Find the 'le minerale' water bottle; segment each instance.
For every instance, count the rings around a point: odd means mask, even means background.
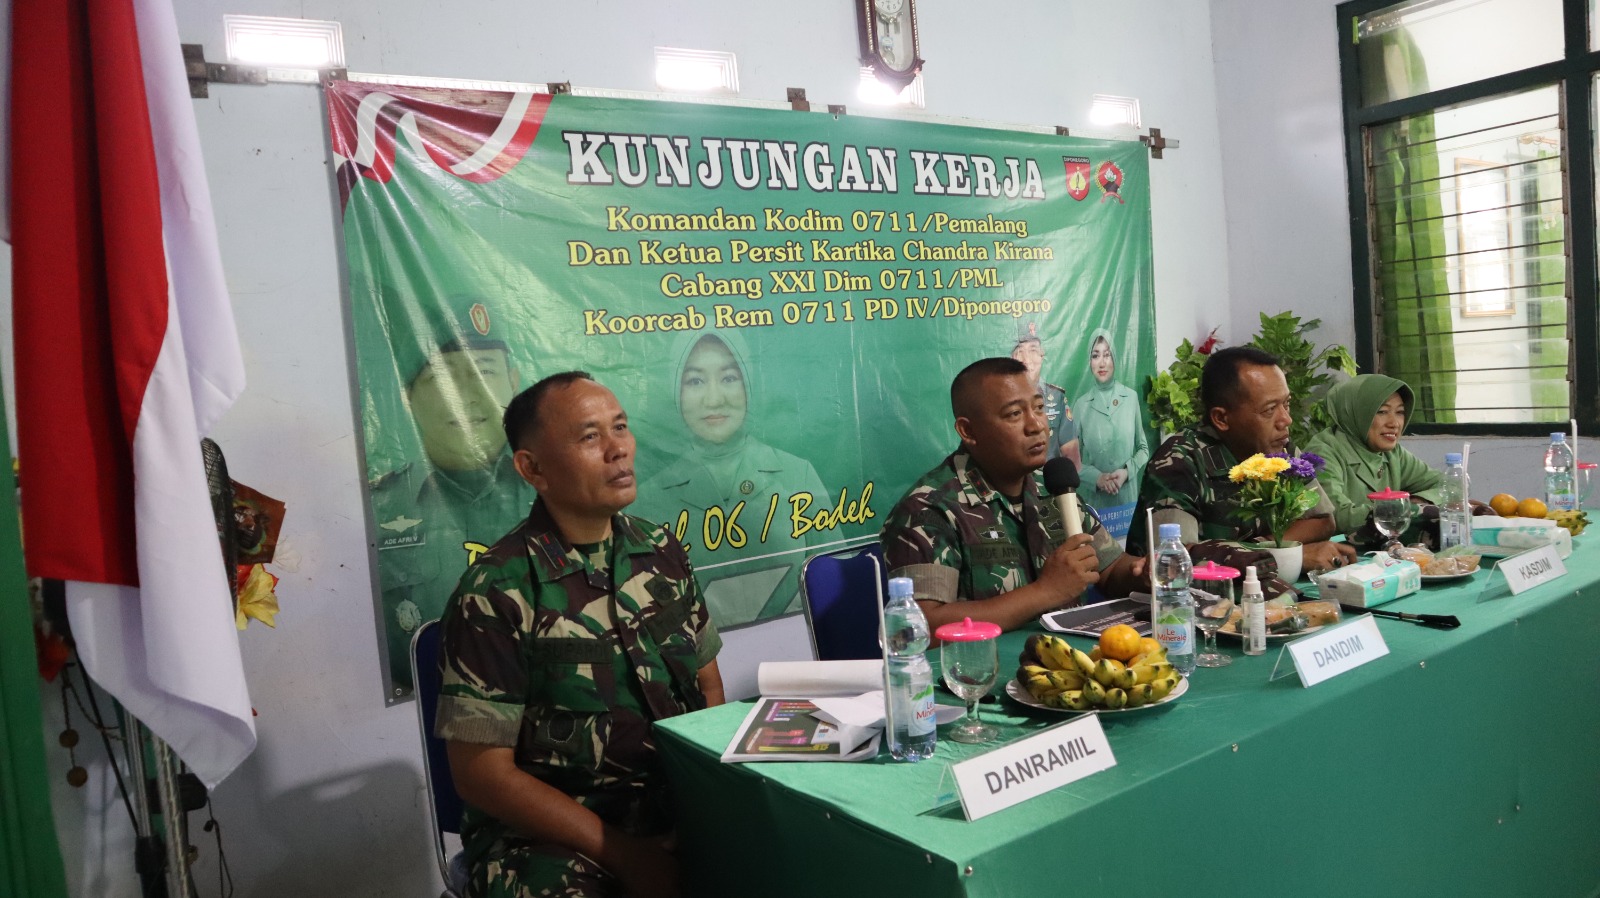
[[[1181,527],[1175,523],[1165,523],[1158,527],[1159,545],[1154,559],[1155,601],[1153,634],[1166,650],[1168,660],[1181,675],[1192,675],[1195,665],[1194,628],[1194,604],[1189,592],[1193,569],[1191,559],[1181,540]]]
[[[1572,450],[1563,432],[1552,432],[1550,436],[1550,444],[1544,455],[1545,485],[1545,503],[1549,511],[1561,511],[1572,510],[1577,507],[1575,483],[1575,462]]]
[[[924,654],[929,645],[929,629],[925,616],[914,599],[912,581],[908,578],[889,579],[889,598],[884,611],[884,633],[888,665],[887,728],[891,755],[897,760],[915,762],[931,756],[935,751],[936,737],[932,669]]]
[[[1471,513],[1469,501],[1470,491],[1468,476],[1464,468],[1462,453],[1446,453],[1439,505],[1440,551],[1471,543]]]

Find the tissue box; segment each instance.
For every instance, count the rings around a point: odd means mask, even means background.
[[[1556,544],[1559,556],[1564,559],[1571,554],[1571,533],[1552,520],[1520,517],[1477,516],[1473,519],[1472,542],[1474,546],[1499,547],[1519,551],[1552,541]]]
[[[1421,587],[1421,568],[1414,562],[1395,558],[1381,553],[1366,558],[1354,564],[1316,577],[1321,598],[1359,607],[1375,607],[1419,591]]]

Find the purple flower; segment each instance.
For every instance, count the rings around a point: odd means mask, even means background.
[[[1288,458],[1289,467],[1287,473],[1291,474],[1303,480],[1310,480],[1315,478],[1316,474],[1316,469],[1312,463],[1302,458]]]
[[[1315,472],[1319,472],[1325,468],[1326,464],[1325,459],[1314,453],[1304,452],[1298,457],[1309,463]]]

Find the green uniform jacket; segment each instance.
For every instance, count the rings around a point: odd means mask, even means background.
[[[612,519],[612,537],[597,546],[575,547],[564,539],[541,500],[534,503],[530,516],[487,551],[464,574],[442,617],[442,685],[435,730],[440,739],[513,748],[517,767],[578,800],[609,823],[637,832],[662,832],[667,827],[652,722],[705,706],[697,671],[716,657],[722,643],[702,600],[686,552],[669,531],[621,513]],[[486,863],[494,853],[526,846],[507,826],[468,805],[462,836],[469,867]]]
[[[515,471],[509,451],[503,452],[489,473],[457,475],[436,471],[426,462],[411,464],[372,481],[369,494],[375,523],[378,572],[392,696],[409,695],[412,685],[409,657],[411,634],[422,622],[439,618],[450,594],[469,562],[468,541],[488,546],[524,516],[536,493]]]
[[[1113,380],[1105,385],[1096,384],[1074,402],[1081,442],[1080,449],[1082,458],[1080,494],[1093,505],[1108,507],[1133,503],[1138,499],[1142,471],[1150,456],[1139,400],[1131,389]],[[1100,492],[1096,485],[1100,475],[1124,468],[1128,469],[1128,478],[1116,494]]]
[[[1044,489],[1041,475],[1036,470],[1026,482],[1018,507],[989,485],[966,452],[958,450],[918,480],[889,513],[881,537],[890,574],[913,579],[916,599],[942,602],[991,598],[1033,582],[1052,551],[1065,540],[1059,511]],[[1123,552],[1091,508],[1081,504],[1083,532],[1090,535],[1102,571],[1116,561]]]
[[[1072,407],[1068,404],[1064,390],[1060,387],[1043,381],[1040,385],[1040,393],[1045,402],[1045,413],[1047,418],[1049,435],[1047,450],[1047,458],[1055,458],[1061,454],[1061,447],[1079,438],[1078,424],[1074,420]]]
[[[1322,456],[1327,463],[1318,480],[1334,506],[1336,526],[1340,532],[1351,532],[1365,523],[1373,505],[1366,495],[1391,487],[1436,504],[1443,476],[1400,445],[1386,452],[1375,452],[1367,445],[1367,434],[1376,413],[1394,393],[1401,393],[1408,420],[1412,409],[1412,392],[1403,381],[1382,375],[1360,375],[1331,389],[1326,402],[1336,425],[1312,438],[1305,450]]]

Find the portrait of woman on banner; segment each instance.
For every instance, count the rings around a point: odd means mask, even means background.
[[[759,399],[748,350],[739,335],[691,333],[680,339],[674,351],[677,407],[687,442],[682,454],[657,473],[646,473],[632,513],[682,530],[717,625],[729,626],[779,615],[798,607],[799,572],[810,545],[827,540],[828,533],[792,536],[792,498],[801,492],[810,496],[808,518],[833,505],[812,463],[763,442],[751,432]],[[751,558],[751,562],[722,569],[722,565]]]
[[[1080,495],[1099,512],[1107,528],[1119,539],[1126,535],[1132,510],[1137,500],[1143,469],[1150,457],[1142,414],[1142,405],[1133,390],[1117,381],[1115,356],[1108,329],[1096,329],[1091,338],[1088,365],[1093,380],[1087,391],[1072,402],[1078,417],[1082,459]]]

